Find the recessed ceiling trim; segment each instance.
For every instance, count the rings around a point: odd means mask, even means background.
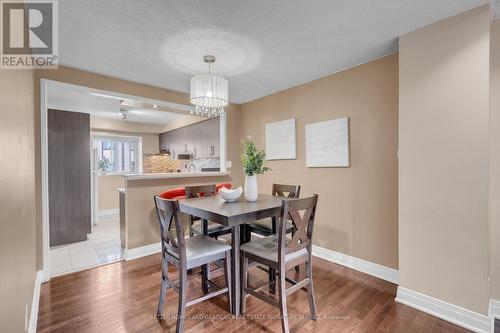
[[[63,82],[47,79],[45,79],[48,87],[59,87],[73,90],[84,93],[88,93],[97,96],[118,99],[126,99],[139,100],[151,105],[158,105],[170,109],[180,110],[188,112],[193,111],[194,107],[190,105],[171,102],[163,100],[148,98],[141,96],[126,94],[105,90],[82,86],[69,83]]]

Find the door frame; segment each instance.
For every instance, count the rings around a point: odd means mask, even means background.
[[[42,78],[40,81],[40,116],[41,170],[41,190],[42,214],[42,282],[50,281],[50,257],[49,224],[49,200],[48,177],[48,94],[50,87],[64,87],[73,89],[79,91],[104,95],[109,95],[117,98],[132,99],[139,100],[149,104],[161,105],[182,112],[187,112],[194,111],[194,107],[190,105],[175,103],[167,101],[126,94],[83,86]],[[220,118],[221,124],[221,171],[226,171],[226,163],[225,159],[226,153],[226,115],[224,112]]]

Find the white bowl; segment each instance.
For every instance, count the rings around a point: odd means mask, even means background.
[[[220,196],[226,201],[224,202],[233,202],[235,201],[242,195],[243,191],[241,187],[234,189],[233,190],[222,187],[219,191]]]

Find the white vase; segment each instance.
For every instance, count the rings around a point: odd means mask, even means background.
[[[251,176],[247,175],[245,179],[244,194],[246,200],[252,202],[257,200],[258,196],[258,194],[257,179],[255,175]]]

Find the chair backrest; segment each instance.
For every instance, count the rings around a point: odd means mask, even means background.
[[[159,194],[159,197],[163,199],[171,199],[183,197],[185,196],[185,189],[183,188],[175,188],[166,191]]]
[[[215,184],[211,184],[209,185],[187,186],[185,187],[186,199],[195,198],[209,196],[214,196],[217,192],[216,186]]]
[[[301,185],[291,185],[277,184],[273,184],[272,191],[272,195],[276,196],[292,198],[299,198]]]
[[[179,260],[183,260],[186,258],[185,249],[185,245],[184,230],[179,209],[179,205],[177,200],[171,200],[163,199],[157,195],[154,198],[158,220],[160,227],[162,250],[178,256]]]
[[[279,234],[278,248],[280,261],[283,261],[285,255],[307,248],[310,255],[311,253],[312,238],[315,214],[319,195],[315,194],[311,197],[296,199],[283,199],[281,211],[281,216],[279,220]],[[295,231],[291,239],[287,239],[286,234],[286,221],[290,221],[294,226]]]

